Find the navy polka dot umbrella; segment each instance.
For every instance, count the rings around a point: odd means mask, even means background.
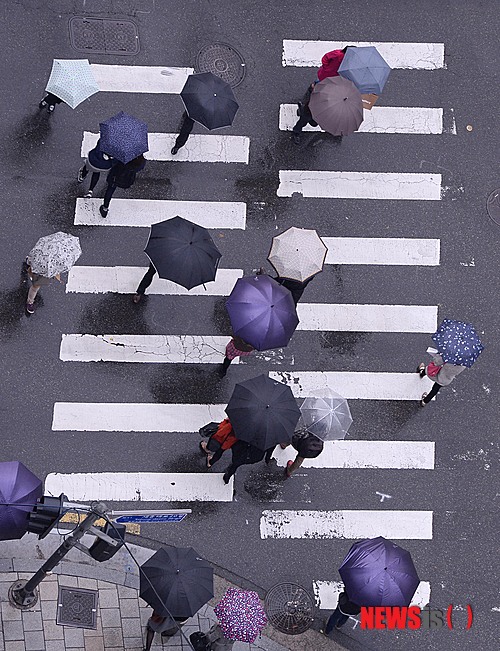
[[[445,363],[463,366],[470,368],[474,363],[484,348],[474,327],[470,324],[451,319],[444,319],[437,330],[432,336],[434,342]]]
[[[100,124],[100,144],[101,150],[125,164],[142,154],[148,151],[148,136],[147,125],[143,122],[121,111],[116,115],[101,123]]]

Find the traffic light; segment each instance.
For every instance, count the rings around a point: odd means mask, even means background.
[[[28,522],[27,531],[37,534],[41,540],[49,533],[59,520],[63,514],[63,502],[68,499],[63,493],[59,497],[43,496],[37,500],[32,512],[28,513]]]
[[[118,544],[115,546],[102,539],[98,538],[96,540],[89,549],[89,553],[91,557],[100,562],[109,560],[123,545],[126,528],[124,524],[116,523],[112,524],[108,522],[101,530],[108,536],[114,540],[118,540]]]

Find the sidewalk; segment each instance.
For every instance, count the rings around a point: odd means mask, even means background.
[[[110,561],[99,563],[77,549],[72,550],[49,577],[40,584],[40,597],[36,605],[26,612],[12,607],[8,601],[8,589],[17,578],[29,578],[60,544],[61,536],[52,532],[41,542],[34,534],[26,534],[21,541],[0,541],[0,601],[1,605],[0,630],[0,651],[124,651],[142,651],[145,625],[152,611],[138,595],[139,577],[137,566],[123,547]],[[56,612],[59,585],[98,590],[97,630],[56,625]],[[280,633],[268,625],[254,644],[234,643],[234,651],[288,651],[344,651],[344,648],[312,629],[301,635],[291,636]],[[190,650],[189,635],[196,630],[207,630],[216,619],[212,608],[232,584],[220,576],[214,575],[215,597],[182,627],[182,631],[162,644],[160,636],[156,636],[152,649]],[[127,543],[140,565],[153,554],[154,550]],[[87,546],[95,539],[92,535],[82,541]]]

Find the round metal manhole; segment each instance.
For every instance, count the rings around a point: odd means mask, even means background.
[[[211,72],[221,78],[233,88],[239,85],[244,80],[246,69],[246,65],[244,60],[240,53],[233,47],[223,43],[215,43],[204,47],[198,52],[196,58],[195,69],[197,73],[207,72]]]
[[[493,222],[500,226],[500,189],[497,189],[490,194],[487,200],[487,210],[489,215]]]
[[[265,600],[264,607],[270,623],[273,627],[282,632],[291,635],[301,634],[311,627],[314,620],[315,606],[313,598],[304,588],[299,585],[291,583],[280,583],[271,588],[267,594]]]

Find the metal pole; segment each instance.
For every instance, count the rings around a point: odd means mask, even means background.
[[[108,509],[106,505],[102,502],[92,505],[90,514],[80,523],[72,534],[66,538],[60,546],[34,575],[27,581],[23,580],[17,581],[10,586],[9,593],[9,600],[11,604],[21,609],[31,608],[38,601],[38,595],[36,589],[41,582],[91,528],[95,522],[106,513]]]

